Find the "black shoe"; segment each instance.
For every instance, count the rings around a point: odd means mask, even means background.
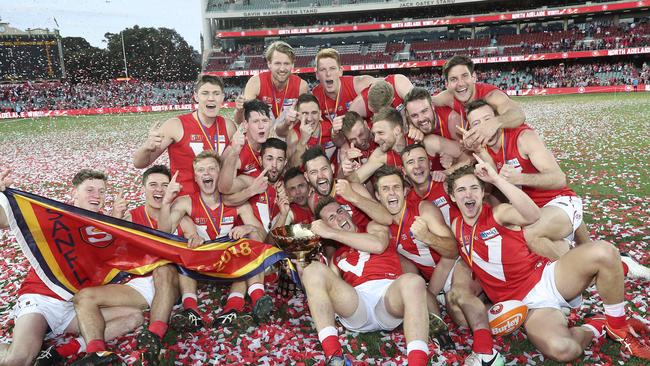
[[[56,351],[55,346],[51,346],[43,350],[41,350],[35,361],[34,366],[51,366],[63,363],[64,359],[60,354]]]
[[[429,335],[431,340],[439,345],[440,348],[445,349],[455,349],[454,344],[449,334],[449,330],[446,324],[442,318],[433,313],[429,313]]]
[[[181,332],[193,332],[197,331],[203,327],[204,325],[200,315],[195,311],[191,309],[186,309],[181,312],[173,315],[171,319],[170,324],[176,331]]]
[[[157,335],[146,329],[138,335],[137,340],[137,347],[141,352],[142,358],[150,364],[157,364],[159,361],[159,355],[162,348],[162,344],[161,340]]]
[[[223,327],[236,327],[240,329],[246,329],[254,323],[254,318],[247,314],[239,314],[234,310],[229,311],[221,314],[216,318],[212,324],[214,328]]]
[[[256,303],[253,308],[253,316],[255,320],[259,323],[263,323],[269,320],[269,317],[274,307],[272,297],[265,295],[259,299]]]
[[[70,364],[70,366],[127,366],[117,355],[111,352],[107,351],[101,351],[103,352],[89,353],[84,357]]]

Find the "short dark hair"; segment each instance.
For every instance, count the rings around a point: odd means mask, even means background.
[[[105,183],[108,179],[107,175],[103,172],[95,170],[89,169],[83,169],[76,173],[72,180],[72,183],[75,188],[82,184],[86,180],[96,179],[103,180]]]
[[[297,99],[295,107],[297,111],[302,104],[313,102],[319,107],[320,110],[320,105],[318,99],[312,94],[308,93],[304,93],[300,95],[299,95],[298,99]]]
[[[358,113],[354,111],[347,111],[343,118],[341,130],[344,134],[350,132],[354,125],[358,122],[363,123],[364,121],[363,117]]]
[[[455,66],[461,65],[465,65],[468,69],[471,75],[474,71],[474,64],[470,57],[463,55],[455,55],[446,61],[442,68],[442,72],[446,82],[448,79],[449,70]]]
[[[263,156],[266,149],[270,148],[274,148],[280,150],[282,150],[285,154],[286,156],[287,147],[287,143],[277,138],[268,138],[261,146],[260,155]]]
[[[245,120],[248,120],[252,112],[257,112],[266,116],[270,118],[270,108],[267,104],[263,102],[258,99],[253,99],[245,102],[243,106],[244,110],[244,116]]]
[[[323,219],[320,215],[324,207],[332,203],[338,203],[333,197],[329,196],[323,196],[325,197],[320,197],[316,206],[315,211],[315,217],[318,219]]]
[[[491,108],[495,113],[496,115],[496,112],[493,107],[484,100],[483,99],[479,99],[471,102],[466,106],[466,114],[468,114],[471,112],[484,106],[487,106]]]
[[[194,85],[194,92],[198,92],[201,86],[208,83],[218,85],[221,89],[222,92],[224,92],[224,84],[222,78],[214,75],[200,74],[197,79],[197,80]]]
[[[408,153],[415,149],[420,148],[424,149],[426,153],[426,149],[425,147],[422,143],[416,142],[417,143],[410,144],[406,146],[405,146],[400,155],[402,157],[407,153]]]
[[[404,187],[405,181],[401,171],[397,167],[389,165],[384,164],[374,172],[374,180],[375,190],[378,191],[378,183],[379,179],[386,176],[397,175],[400,179]]]
[[[290,180],[298,176],[303,176],[303,172],[297,167],[290,167],[285,173],[283,179],[285,185],[289,180]]]
[[[468,164],[457,169],[447,176],[445,183],[446,184],[447,192],[450,196],[453,194],[453,190],[455,181],[462,177],[466,175],[475,175],[475,169],[474,165]],[[486,188],[485,187],[485,183],[481,180],[477,178],[482,189]]]
[[[305,151],[301,157],[301,159],[303,167],[306,167],[306,164],[310,161],[322,156],[323,157],[327,160],[329,161],[329,160],[326,155],[321,146],[315,146]]]
[[[390,122],[394,126],[400,126],[400,128],[404,129],[403,125],[402,114],[395,109],[391,107],[385,107],[381,109],[375,114],[374,113],[372,120],[373,124],[383,120]]]
[[[405,107],[411,101],[426,99],[430,105],[431,103],[432,105],[432,98],[430,93],[427,89],[420,87],[415,87],[409,91],[404,98],[404,103]]]
[[[166,176],[171,180],[171,173],[168,167],[164,165],[154,165],[144,171],[142,175],[142,184],[145,185],[148,178],[151,174],[162,174]]]

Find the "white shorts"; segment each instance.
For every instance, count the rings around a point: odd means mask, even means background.
[[[575,230],[581,225],[583,216],[583,206],[582,199],[577,196],[557,196],[552,200],[547,203],[544,207],[557,207],[563,210],[567,215],[572,224],[572,232],[566,239],[573,241]]]
[[[582,296],[580,295],[569,301],[563,298],[557,289],[555,281],[555,268],[556,262],[548,263],[543,271],[542,276],[539,281],[522,300],[530,309],[545,308],[554,308],[558,309],[565,308],[577,308],[581,306],[582,302]]]
[[[153,275],[148,275],[150,276],[135,277],[124,284],[125,285],[131,287],[139,293],[146,301],[149,306],[151,306],[153,298],[155,294],[155,289],[153,281]]]
[[[15,320],[24,315],[37,313],[42,315],[45,319],[50,329],[47,339],[63,334],[72,321],[76,317],[73,302],[57,299],[52,297],[39,294],[24,294],[19,296],[11,314]]]
[[[382,330],[387,331],[393,330],[401,324],[403,320],[402,318],[397,318],[388,313],[383,299],[388,288],[395,280],[383,279],[366,282],[354,288],[359,300],[358,308],[352,316],[345,318],[339,316],[339,320],[346,329],[357,332],[370,332]]]
[[[442,292],[446,294],[447,293],[451,290],[451,286],[453,277],[453,274],[458,263],[460,259],[462,258],[458,257],[455,262],[452,268],[449,272],[443,286]]]

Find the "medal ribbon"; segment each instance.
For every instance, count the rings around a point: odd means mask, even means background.
[[[277,118],[280,114],[280,106],[277,102],[275,90],[277,89],[275,87],[272,83],[272,89],[273,105],[275,113],[275,117]],[[286,96],[290,82],[290,77],[287,81],[287,84],[283,93],[282,98],[282,105],[284,105],[284,100]]]
[[[328,97],[326,94],[324,86],[323,89],[323,94],[324,98],[325,110],[328,118],[332,123],[333,121],[332,115],[336,116],[337,111],[339,103],[340,96],[341,90],[341,85],[339,85],[339,90],[338,90],[336,99],[333,112],[329,113],[327,102]],[[340,80],[339,83],[341,84]]]
[[[214,137],[215,135],[219,135],[219,127],[216,119],[214,123],[218,125],[216,127],[217,129],[216,134],[212,136],[212,139],[210,138],[207,130],[203,124],[200,118],[198,111],[196,115],[197,117],[195,120],[197,123],[203,134],[203,135],[208,142],[211,150],[216,151]]]
[[[224,208],[223,206],[223,202],[219,194],[219,202],[220,200],[218,211],[219,221],[216,223],[215,218],[211,213],[211,211],[208,206],[200,195],[199,196],[201,205],[206,215],[209,219],[213,229],[217,237],[220,235],[220,226],[222,221]]]
[[[477,227],[478,221],[472,226],[471,236],[470,241],[469,248],[468,250],[467,244],[465,240],[465,226],[469,226],[462,219],[461,226],[462,224],[461,231],[461,237],[463,244],[463,248],[468,259],[468,263],[471,270],[473,262],[473,257],[472,257],[474,249],[475,233]]]

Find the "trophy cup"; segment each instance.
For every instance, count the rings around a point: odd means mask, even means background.
[[[310,229],[310,224],[295,224],[276,228],[271,231],[271,236],[275,239],[276,245],[289,254],[290,258],[297,263],[297,270],[299,274],[318,254],[320,250],[320,237],[314,234]],[[279,274],[278,285],[277,290],[285,299],[297,291],[296,285],[289,274],[288,268],[285,267],[285,270],[281,270]]]

